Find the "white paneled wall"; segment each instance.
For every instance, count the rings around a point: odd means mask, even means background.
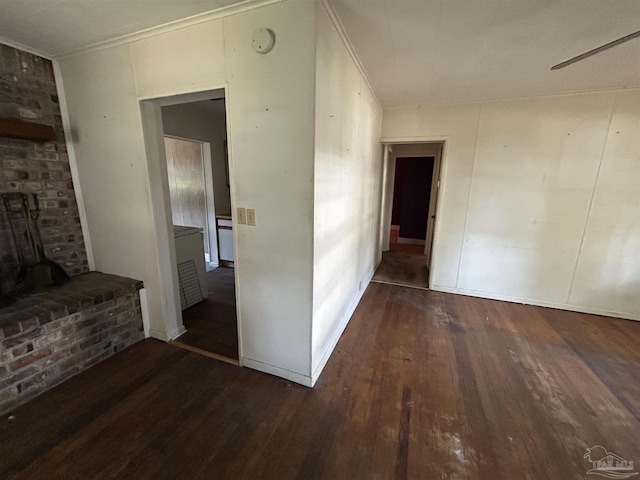
[[[152,332],[160,338],[172,337],[179,326],[166,324],[169,293],[163,292],[150,190],[150,171],[147,162],[139,101],[143,99],[227,87],[229,140],[232,172],[236,181],[232,188],[232,204],[256,209],[257,227],[240,226],[234,230],[237,249],[236,268],[239,281],[238,303],[241,326],[242,364],[310,385],[310,352],[312,297],[313,160],[314,144],[315,1],[297,0],[259,8],[228,17],[210,20],[119,46],[83,54],[60,61],[79,173],[98,270],[143,280],[147,291]],[[260,55],[251,48],[251,35],[257,28],[270,27],[276,34],[276,45],[268,55]]]
[[[324,6],[319,4],[317,12],[316,81],[314,196],[314,244],[312,355],[312,372],[315,381],[348,321],[379,261],[377,244],[381,197],[382,151],[379,141],[382,115],[382,110],[350,56]]]
[[[477,104],[389,109],[384,113],[383,134],[384,139],[415,137],[439,137],[446,141],[434,249],[433,288],[442,290],[640,319],[640,135],[640,90],[623,91],[534,98]]]
[[[628,312],[640,315],[640,93],[635,92],[619,92],[616,97],[615,105],[603,150],[599,172],[573,283],[569,299],[570,303],[592,308]]]

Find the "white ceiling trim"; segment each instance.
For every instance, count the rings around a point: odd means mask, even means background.
[[[640,92],[640,87],[633,85],[626,87],[597,88],[578,90],[574,90],[558,93],[547,93],[531,95],[527,95],[499,98],[469,101],[459,101],[432,103],[425,102],[414,105],[401,105],[389,106],[383,107],[385,111],[412,109],[419,108],[429,108],[443,106],[468,105],[473,105],[488,104],[529,99],[534,98],[546,98],[563,97],[581,95],[587,95],[597,93],[612,93],[630,91],[636,90]]]
[[[281,3],[288,0],[247,0],[240,3],[230,5],[211,11],[198,14],[188,17],[145,29],[134,33],[124,35],[108,40],[100,42],[54,56],[55,59],[62,60],[97,51],[121,45],[128,44],[140,40],[189,27],[213,20],[246,12],[274,4]]]
[[[1,36],[0,37],[0,43],[4,44],[8,46],[49,60],[53,60],[53,57],[49,54],[36,49],[30,47],[15,41],[7,39]]]
[[[383,108],[381,100],[372,82],[350,40],[342,23],[333,6],[330,2],[330,0],[321,0],[321,2],[328,14],[348,52],[365,81],[371,92],[379,107]]]

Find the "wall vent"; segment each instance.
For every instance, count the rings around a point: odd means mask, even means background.
[[[179,286],[180,291],[181,309],[183,310],[203,300],[199,278],[197,272],[195,263],[193,260],[189,260],[179,264],[178,263]]]

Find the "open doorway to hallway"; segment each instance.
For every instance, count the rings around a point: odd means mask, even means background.
[[[182,263],[178,262],[182,315],[183,322],[186,332],[174,340],[179,345],[205,354],[218,356],[237,361],[239,357],[235,286],[233,231],[228,160],[225,97],[169,105],[161,108],[177,258],[189,261],[182,251],[186,227],[197,230],[200,235],[204,256],[199,255],[197,261],[206,273],[197,277],[189,276]],[[203,296],[196,296],[190,301],[187,292],[196,281],[199,285]]]
[[[165,214],[170,224],[167,236],[173,239],[175,260],[172,259],[172,281],[176,307],[182,327],[173,340],[174,345],[209,356],[237,364],[239,357],[238,324],[236,301],[235,249],[234,245],[230,174],[227,141],[225,89],[211,91],[209,97],[197,93],[151,100],[158,109],[154,120],[157,127],[147,129],[158,137],[157,141],[164,148],[159,153],[160,168],[165,169],[167,182],[161,189],[162,203],[171,209]]]
[[[390,145],[386,159],[387,204],[382,207],[388,211],[381,227],[387,230],[388,243],[383,246],[383,258],[374,276],[373,281],[424,288],[429,288],[429,273],[435,223],[435,210],[439,185],[440,162],[442,147],[442,143],[430,143],[426,144]]]

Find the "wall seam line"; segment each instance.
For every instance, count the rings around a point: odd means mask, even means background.
[[[456,288],[459,288],[459,279],[462,262],[462,257],[466,235],[469,218],[469,211],[474,177],[476,166],[477,149],[479,136],[479,129],[483,106],[481,103],[478,110],[478,116],[476,124],[476,129],[472,164],[471,175],[469,183],[469,187],[465,212],[465,217],[460,248],[458,260],[458,266],[456,276],[456,283],[455,281]]]
[[[606,133],[601,151],[598,167],[595,178],[585,221],[575,262],[569,289],[567,296],[566,303],[569,304],[573,288],[579,261],[581,257],[586,233],[589,223],[593,206],[596,191],[598,184],[604,157],[606,150],[614,112],[617,105],[618,95],[616,94],[610,111]]]

